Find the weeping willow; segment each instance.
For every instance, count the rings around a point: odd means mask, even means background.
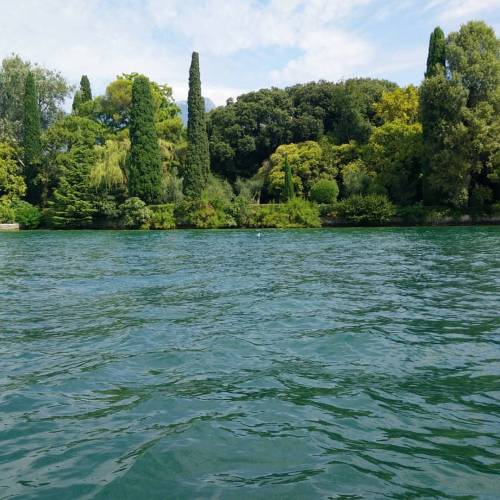
[[[120,141],[108,140],[104,146],[96,146],[99,161],[94,164],[90,172],[90,183],[92,187],[109,189],[115,187],[125,185],[126,179],[124,172],[126,164],[126,159],[129,147],[128,141]]]

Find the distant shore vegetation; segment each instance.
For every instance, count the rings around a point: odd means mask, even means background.
[[[316,227],[337,221],[347,224],[385,224],[397,218],[406,223],[428,223],[441,217],[500,217],[500,42],[492,28],[480,21],[472,21],[447,35],[438,27],[431,34],[425,75],[420,85],[401,87],[384,79],[357,78],[336,82],[320,81],[247,93],[206,113],[200,77],[200,56],[194,51],[189,74],[188,123],[185,127],[170,87],[139,74],[122,74],[109,84],[104,95],[94,96],[89,78],[84,74],[76,89],[59,73],[13,55],[3,59],[0,71],[0,223],[18,222],[22,228],[104,228],[143,229],[261,227]],[[64,102],[73,97],[71,112],[64,112]]]

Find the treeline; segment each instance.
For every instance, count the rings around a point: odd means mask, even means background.
[[[320,215],[353,223],[385,223],[397,214],[409,222],[425,222],[446,214],[500,214],[500,42],[492,29],[482,22],[469,22],[447,37],[439,27],[431,34],[425,77],[420,86],[400,87],[386,80],[359,78],[336,83],[319,81],[282,89],[271,88],[245,94],[205,114],[198,53],[193,54],[189,76],[188,127],[184,127],[170,88],[138,74],[124,74],[108,85],[104,96],[93,97],[89,79],[84,75],[76,92],[60,74],[11,56],[3,61],[0,71],[0,222],[18,221],[25,227],[136,227],[165,229],[175,227],[274,227],[319,226]],[[63,113],[62,104],[73,93],[72,113]]]

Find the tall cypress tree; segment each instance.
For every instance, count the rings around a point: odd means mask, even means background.
[[[131,146],[129,160],[129,194],[140,198],[147,203],[154,203],[159,200],[161,193],[162,163],[154,117],[154,106],[149,79],[142,75],[138,75],[134,80],[132,88],[132,100],[130,116],[130,136]]]
[[[428,78],[434,76],[444,69],[446,64],[446,44],[445,35],[443,31],[440,27],[436,27],[430,36],[429,47],[425,77]]]
[[[206,122],[204,100],[202,96],[200,75],[199,54],[193,51],[189,77],[188,112],[188,147],[186,161],[183,178],[184,178],[184,192],[189,196],[195,197],[199,196],[206,183],[210,170],[210,160],[208,138],[206,128]]]
[[[72,108],[73,112],[77,112],[80,105],[84,103],[92,100],[92,93],[89,79],[88,79],[87,75],[82,75],[80,82],[80,87],[75,93],[73,101]]]
[[[285,156],[285,163],[284,167],[285,173],[284,187],[281,196],[281,200],[285,202],[292,200],[294,197],[294,185],[292,173],[287,156]]]
[[[80,82],[81,100],[82,103],[85,102],[92,100],[92,93],[89,79],[88,79],[87,75],[82,75]]]
[[[38,202],[38,190],[35,181],[36,176],[41,157],[41,121],[37,90],[33,74],[29,72],[26,79],[25,85],[24,106],[23,129],[23,145],[24,153],[23,157],[25,169],[25,173],[28,191],[27,192],[27,197],[30,202]]]

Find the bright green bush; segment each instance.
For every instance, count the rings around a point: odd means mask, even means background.
[[[0,197],[0,223],[14,223],[16,216],[14,208],[12,207],[10,199],[6,197]]]
[[[338,204],[337,211],[339,216],[349,222],[360,224],[381,224],[389,222],[396,212],[396,208],[385,195],[354,195]]]
[[[36,207],[25,201],[20,201],[20,200],[13,203],[13,208],[15,211],[15,221],[20,224],[20,227],[24,229],[35,229],[39,227],[42,216],[41,211]]]
[[[136,197],[132,197],[127,199],[119,208],[122,223],[125,228],[134,228],[147,229],[149,226],[151,218],[151,212],[144,202],[140,199]]]
[[[284,204],[254,205],[247,221],[247,227],[280,228],[320,227],[321,225],[319,214],[319,206],[302,199],[296,198]]]
[[[310,193],[310,198],[311,200],[321,204],[331,204],[337,201],[337,199],[339,192],[339,188],[335,180],[325,179],[321,179],[314,184],[311,188]]]
[[[150,228],[159,230],[172,229],[176,227],[176,223],[174,213],[175,204],[164,204],[160,205],[154,205],[148,207],[151,213],[150,224]]]

